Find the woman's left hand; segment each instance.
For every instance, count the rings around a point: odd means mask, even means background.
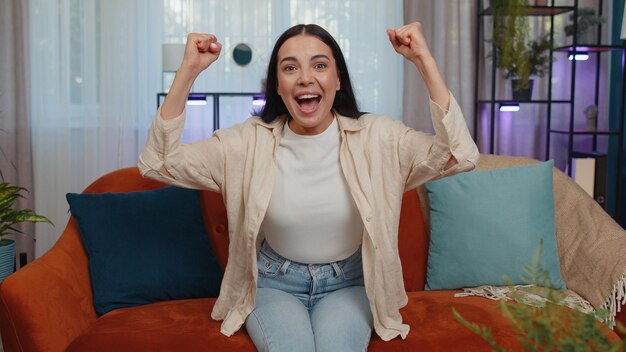
[[[396,51],[414,64],[420,73],[426,85],[432,100],[447,111],[449,107],[450,98],[448,89],[438,69],[437,64],[430,51],[421,27],[421,23],[417,22],[413,22],[393,30],[387,30],[390,42]]]
[[[421,23],[417,22],[414,22],[395,29],[388,29],[387,32],[389,39],[396,52],[397,52],[403,56],[408,60],[416,64],[418,60],[427,57],[431,57],[431,54],[421,28]]]

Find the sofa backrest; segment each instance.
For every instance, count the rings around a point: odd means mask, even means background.
[[[424,220],[420,199],[418,194],[415,190],[411,190],[404,193],[403,197],[398,236],[398,243],[399,251],[402,267],[405,290],[410,291],[423,291],[426,281],[426,277],[429,241],[429,233],[427,225]]]
[[[417,191],[413,190],[405,193],[403,199],[399,228],[398,246],[402,264],[405,287],[407,291],[422,291],[425,284],[426,268],[429,238],[426,229]],[[220,267],[224,270],[228,257],[228,247],[229,241],[227,216],[222,196],[218,193],[207,191],[201,191],[202,212],[206,229],[208,233]],[[114,171],[101,177],[85,189],[83,193],[127,192],[149,190],[167,186],[163,183],[142,177],[136,167],[132,167]]]

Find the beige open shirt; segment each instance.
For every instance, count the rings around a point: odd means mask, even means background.
[[[433,179],[473,169],[479,157],[479,152],[469,133],[461,111],[451,93],[448,113],[432,101],[430,105],[435,136],[416,131],[389,117],[366,114],[357,119],[337,115],[341,138],[339,162],[364,224],[362,251],[365,287],[372,311],[375,331],[385,341],[400,335],[404,339],[409,331],[409,325],[403,324],[399,309],[407,304],[397,243],[399,220],[403,193]],[[227,211],[229,230],[229,256],[218,298],[211,315],[215,320],[222,320],[221,333],[230,336],[238,330],[254,307],[257,276],[256,256],[259,230],[269,202],[274,183],[275,155],[286,118],[281,116],[271,123],[266,123],[256,116],[232,128],[216,131],[213,137],[190,144],[180,144],[180,136],[184,126],[184,113],[171,120],[163,120],[158,112],[152,126],[148,140],[139,160],[139,167],[143,176],[182,187],[213,190],[222,193]],[[452,155],[459,162],[448,170],[443,169]],[[174,178],[159,172],[163,166]]]

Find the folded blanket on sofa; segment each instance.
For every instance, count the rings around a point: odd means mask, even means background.
[[[607,323],[613,327],[615,316],[626,299],[626,231],[618,224],[580,187],[570,178],[555,167],[553,174],[556,234],[562,277],[568,288],[590,302],[595,309],[604,309],[608,311]],[[488,155],[481,155],[476,170],[485,170],[526,165],[536,163],[536,160],[526,158]],[[427,201],[428,197],[424,187],[419,187],[418,192],[427,224],[429,218]]]
[[[566,290],[559,292],[549,289],[532,285],[496,286],[488,286],[483,286],[467,288],[463,288],[463,292],[457,293],[453,297],[479,296],[493,300],[514,300],[521,303],[533,306],[544,307],[547,302],[551,302],[574,309],[586,314],[590,314],[596,311],[590,303],[575,292],[571,290]]]

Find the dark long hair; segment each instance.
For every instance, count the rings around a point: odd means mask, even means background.
[[[285,31],[278,39],[273,49],[268,67],[264,90],[266,103],[259,115],[263,121],[268,123],[274,121],[278,116],[288,113],[287,109],[277,90],[277,69],[278,51],[285,41],[297,35],[303,34],[315,36],[330,47],[337,66],[338,73],[340,81],[340,88],[337,92],[332,106],[335,111],[342,115],[356,119],[362,115],[358,108],[352,87],[345,60],[341,50],[334,38],[323,28],[314,24],[300,24],[292,27]]]

